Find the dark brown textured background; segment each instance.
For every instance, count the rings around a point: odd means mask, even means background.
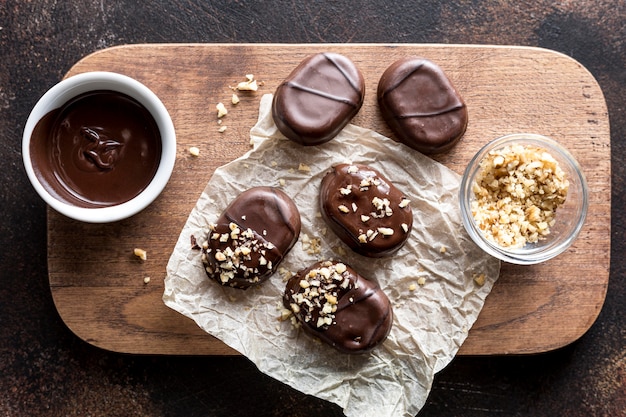
[[[0,222],[0,416],[275,416],[342,416],[339,407],[301,394],[261,374],[242,357],[179,357],[131,356],[102,351],[79,340],[65,326],[55,311],[48,284],[46,261],[46,208],[26,179],[21,160],[21,133],[30,109],[45,90],[57,82],[78,59],[94,51],[114,45],[149,42],[284,42],[288,43],[353,42],[464,43],[533,45],[560,51],[581,62],[596,77],[606,97],[611,122],[612,170],[612,249],[611,276],[605,305],[596,323],[579,341],[557,351],[533,356],[507,357],[460,357],[437,376],[429,400],[419,416],[626,416],[626,305],[624,213],[625,172],[622,161],[626,156],[626,4],[625,0],[501,1],[383,1],[307,2],[285,1],[165,1],[151,2],[90,0],[59,1],[0,0],[0,207],[3,213]]]

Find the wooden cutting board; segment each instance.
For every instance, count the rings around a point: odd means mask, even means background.
[[[581,163],[591,191],[587,222],[577,241],[566,253],[544,264],[526,267],[503,264],[501,275],[459,354],[472,355],[541,353],[567,344],[582,336],[595,320],[603,304],[609,277],[610,236],[610,141],[608,113],[601,89],[591,74],[582,65],[562,54],[540,48],[417,44],[306,44],[154,44],[121,46],[96,52],[74,65],[67,75],[96,70],[120,72],[141,81],[157,94],[171,113],[177,133],[178,144],[176,168],[165,191],[150,207],[130,219],[107,225],[82,224],[48,210],[48,259],[50,287],[58,312],[69,328],[87,342],[112,351],[153,354],[232,354],[237,353],[203,331],[191,320],[167,308],[161,300],[167,261],[190,211],[215,168],[239,156],[249,149],[249,131],[255,122],[261,95],[274,92],[276,87],[307,54],[331,50],[349,56],[363,72],[366,82],[365,104],[352,123],[392,136],[378,112],[375,95],[378,78],[390,63],[403,56],[419,55],[433,60],[443,68],[467,103],[470,119],[466,135],[453,150],[435,159],[460,174],[473,154],[490,139],[514,132],[531,132],[546,135],[564,144]],[[230,105],[233,87],[248,74],[253,74],[262,84],[257,92],[239,92],[240,104]],[[223,121],[226,131],[219,133],[215,105],[223,101],[230,111]],[[149,258],[141,262],[132,253],[137,246],[146,250]],[[200,148],[199,158],[188,153],[191,146]]]

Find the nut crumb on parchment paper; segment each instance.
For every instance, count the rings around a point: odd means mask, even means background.
[[[486,277],[485,274],[481,273],[482,274],[475,274],[473,275],[473,279],[476,284],[480,286],[484,285]]]

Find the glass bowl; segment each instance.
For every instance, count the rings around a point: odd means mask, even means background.
[[[588,190],[586,181],[579,164],[566,149],[554,140],[537,134],[521,133],[500,137],[486,144],[470,161],[462,177],[459,196],[461,213],[463,225],[474,242],[486,252],[503,261],[515,264],[524,265],[534,264],[546,261],[564,252],[576,239],[583,226],[588,208]],[[550,226],[548,235],[533,243],[527,243],[523,246],[514,248],[496,243],[493,239],[488,239],[477,223],[472,212],[472,204],[477,200],[473,187],[481,168],[481,162],[490,152],[499,150],[516,144],[527,146],[533,145],[545,150],[557,161],[569,184],[565,202],[556,209],[554,223]]]

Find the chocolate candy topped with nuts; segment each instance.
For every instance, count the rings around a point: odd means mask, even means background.
[[[317,145],[328,141],[335,137],[356,114],[363,104],[365,87],[363,76],[353,62],[345,56],[335,53],[326,52],[312,55],[304,59],[278,87],[273,98],[272,115],[275,123],[280,132],[288,138],[303,145]]]
[[[380,173],[374,169],[364,165],[350,164],[341,164],[334,167],[324,176],[320,189],[320,205],[323,218],[340,239],[356,252],[369,257],[382,257],[392,255],[402,247],[410,235],[413,219],[409,199],[396,187]]]
[[[400,142],[423,153],[429,154],[447,151],[457,143],[465,132],[468,121],[468,113],[465,103],[441,68],[427,59],[412,57],[398,60],[388,67],[379,80],[377,94],[379,106],[383,117]]]
[[[208,276],[222,285],[243,289],[259,284],[270,277],[297,240],[301,229],[301,221],[299,211],[290,197],[280,190],[272,187],[254,187],[238,195],[227,207],[215,224],[211,224],[207,239],[202,248],[202,260]]]
[[[359,354],[369,352],[386,339],[392,327],[393,313],[389,299],[375,283],[364,278],[348,265],[332,261],[320,261],[309,267],[301,270],[288,280],[283,298],[284,307],[291,311],[306,333],[318,338],[344,353]]]

